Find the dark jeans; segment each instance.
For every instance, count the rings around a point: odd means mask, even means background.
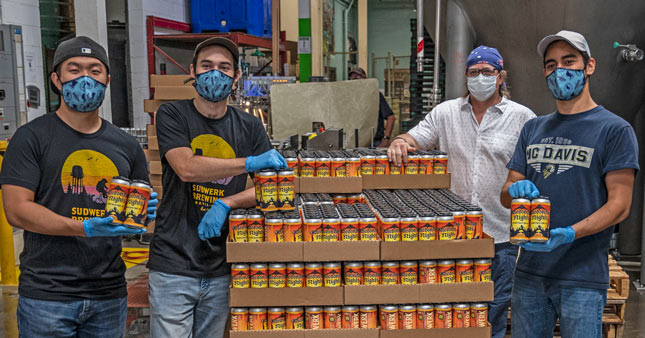
[[[124,337],[127,311],[127,297],[104,300],[92,300],[88,299],[71,301],[47,301],[20,296],[17,309],[17,321],[20,338],[64,338],[68,337],[79,338],[115,338]]]
[[[492,279],[494,283],[494,301],[489,304],[489,320],[492,326],[492,338],[504,338],[507,327],[507,323],[508,309],[511,302],[511,294],[513,286],[514,272],[519,247],[506,242],[495,245],[495,257],[492,263]]]

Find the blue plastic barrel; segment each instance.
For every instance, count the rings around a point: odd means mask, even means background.
[[[272,35],[272,0],[191,0],[190,4],[191,8],[191,24],[193,33],[200,33],[206,31],[226,32],[235,31],[243,31],[251,35],[270,38]]]

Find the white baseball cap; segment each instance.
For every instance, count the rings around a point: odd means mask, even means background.
[[[547,48],[551,43],[557,41],[562,40],[567,42],[574,48],[581,52],[585,52],[587,56],[591,57],[590,50],[587,42],[583,35],[579,33],[565,30],[561,30],[561,31],[553,35],[549,35],[545,37],[538,43],[537,50],[538,54],[543,58]]]

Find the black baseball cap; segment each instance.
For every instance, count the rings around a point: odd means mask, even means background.
[[[193,66],[196,63],[199,52],[203,49],[207,47],[217,45],[225,48],[230,51],[233,56],[234,66],[237,71],[238,65],[239,53],[238,46],[231,40],[227,38],[223,37],[213,37],[201,42],[196,46],[193,57]]]
[[[103,63],[109,75],[109,62],[107,54],[104,48],[99,44],[90,38],[85,36],[79,36],[62,42],[61,42],[56,49],[53,60],[53,68],[54,73],[60,65],[69,58],[76,57],[92,57],[97,59]],[[54,92],[60,95],[60,93],[50,78],[50,84]]]

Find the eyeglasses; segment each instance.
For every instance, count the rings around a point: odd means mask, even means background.
[[[466,72],[466,76],[469,77],[475,77],[479,75],[479,74],[483,74],[485,76],[490,76],[495,75],[496,70],[498,69],[492,68],[483,68],[481,69],[468,69]]]

